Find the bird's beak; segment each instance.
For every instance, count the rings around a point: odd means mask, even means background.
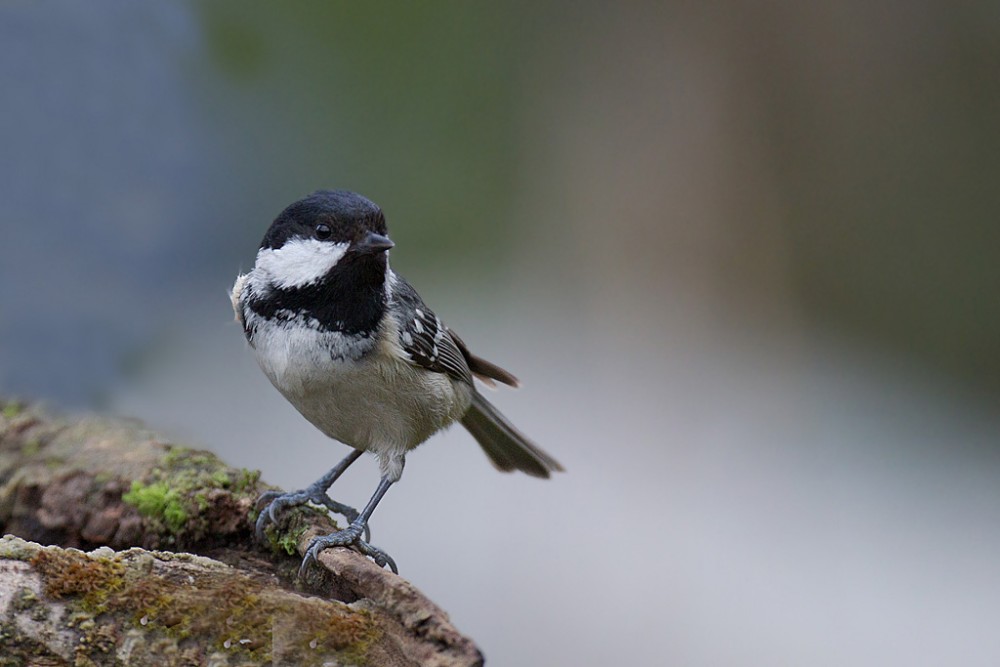
[[[387,250],[394,247],[394,243],[386,236],[373,232],[369,232],[363,239],[355,243],[355,249],[360,252],[375,253]]]

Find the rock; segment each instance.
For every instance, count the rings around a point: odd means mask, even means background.
[[[252,515],[255,498],[268,487],[252,471],[232,469],[212,454],[172,445],[133,423],[104,419],[58,420],[36,408],[0,401],[0,532],[16,533],[0,539],[0,667],[11,665],[350,665],[432,665],[442,667],[483,665],[483,658],[474,643],[456,630],[445,612],[405,580],[349,549],[327,549],[304,582],[296,579],[298,565],[311,536],[336,528],[322,512],[306,508],[289,512],[282,527],[269,533],[270,545],[261,548],[252,541]]]

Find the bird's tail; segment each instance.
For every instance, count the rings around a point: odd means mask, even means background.
[[[509,422],[501,413],[478,392],[474,390],[471,406],[460,422],[473,436],[483,449],[495,467],[502,471],[520,470],[531,476],[546,478],[550,477],[550,472],[563,470],[562,465],[532,442]]]

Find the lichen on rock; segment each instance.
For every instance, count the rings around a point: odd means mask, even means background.
[[[305,596],[207,558],[135,549],[117,553],[104,549],[91,552],[40,546],[9,535],[0,540],[0,562],[19,571],[14,590],[5,606],[0,606],[0,625],[6,647],[16,646],[23,657],[39,651],[40,638],[54,631],[67,634],[58,644],[62,658],[83,665],[83,657],[94,664],[121,664],[118,653],[127,652],[135,664],[171,664],[162,662],[134,662],[140,654],[175,655],[181,664],[208,664],[209,655],[226,656],[220,665],[267,664],[321,665],[326,664],[363,664],[382,631],[374,613],[337,601]],[[57,609],[56,617],[34,615],[33,609]],[[41,618],[26,626],[24,618]]]

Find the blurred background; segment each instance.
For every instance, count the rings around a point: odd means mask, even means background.
[[[392,264],[477,352],[517,372],[525,387],[491,395],[507,414],[568,469],[550,482],[496,474],[468,435],[456,428],[418,449],[372,521],[374,539],[497,665],[994,665],[1000,662],[1000,233],[1000,11],[994,1],[825,2],[441,3],[155,3],[9,0],[0,9],[0,392],[42,399],[56,407],[137,416],[177,440],[204,447],[287,488],[302,488],[347,452],[312,428],[267,384],[232,319],[227,292],[237,271],[249,269],[266,226],[287,203],[320,187],[355,189],[384,207],[395,242]],[[361,506],[377,484],[377,466],[367,458],[336,485],[336,498]]]

